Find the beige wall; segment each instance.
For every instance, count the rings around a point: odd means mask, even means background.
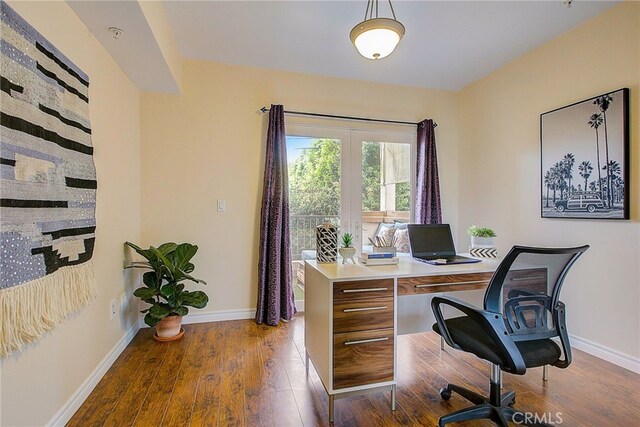
[[[475,223],[496,228],[500,252],[505,253],[512,244],[551,245],[569,245],[590,244],[591,248],[578,263],[568,278],[563,291],[563,299],[568,305],[569,329],[573,334],[635,358],[640,357],[640,266],[640,178],[639,110],[640,76],[640,2],[629,2],[616,7],[511,63],[486,78],[463,89],[460,94],[462,133],[461,139],[459,227],[461,240],[465,228]],[[631,91],[631,221],[558,220],[540,218],[540,162],[539,117],[541,113],[622,87],[629,87]]]
[[[458,143],[455,95],[449,92],[379,84],[204,62],[190,61],[184,64],[183,95],[143,94],[141,103],[142,163],[142,240],[144,244],[158,244],[165,241],[189,241],[200,245],[200,251],[196,257],[196,276],[205,279],[209,284],[204,288],[211,300],[207,308],[193,312],[207,313],[231,310],[255,310],[258,257],[257,253],[264,156],[265,117],[257,113],[260,107],[279,103],[292,110],[418,121],[424,118],[433,118],[438,122],[437,135],[441,168],[442,189],[445,219],[457,224]],[[226,212],[216,212],[216,199],[226,199]]]
[[[201,248],[196,260],[196,275],[208,281],[209,306],[199,313],[254,309],[256,300],[257,249],[264,153],[265,117],[256,113],[261,106],[279,102],[289,109],[417,121],[427,117],[436,119],[445,222],[453,224],[460,246],[467,244],[464,228],[473,223],[496,227],[503,254],[512,244],[566,245],[588,243],[593,246],[569,278],[565,291],[571,333],[638,358],[640,228],[638,222],[640,148],[638,139],[640,4],[627,3],[615,8],[525,56],[456,94],[449,92],[379,84],[193,61],[184,63],[183,95],[144,94],[139,105],[139,93],[65,3],[33,3],[10,1],[12,6],[91,77],[91,116],[99,185],[97,245],[94,257],[100,297],[85,310],[37,344],[1,364],[1,425],[43,425],[56,414],[133,324],[136,314],[131,303],[124,319],[109,321],[109,302],[132,284],[122,272],[123,240],[153,244],[169,240],[196,242]],[[632,88],[632,222],[541,220],[539,216],[539,160],[538,119],[541,112],[624,86]],[[227,212],[216,212],[216,199],[227,200]]]
[[[1,409],[0,426],[40,426],[48,422],[64,405],[135,322],[137,315],[132,304],[120,319],[109,320],[109,302],[131,285],[122,269],[124,240],[139,240],[140,190],[139,93],[65,2],[45,3],[13,2],[9,5],[90,76],[90,112],[98,182],[97,203],[97,235],[94,259],[99,297],[84,310],[40,341],[3,362],[1,368]]]

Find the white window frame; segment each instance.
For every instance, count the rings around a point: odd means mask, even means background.
[[[383,142],[409,144],[410,151],[410,221],[414,223],[415,188],[417,153],[415,128],[410,126],[390,126],[368,125],[332,121],[331,124],[325,123],[320,123],[316,120],[311,123],[303,121],[297,117],[293,120],[287,119],[286,128],[286,136],[292,136],[335,139],[341,141],[341,187],[340,210],[340,233],[348,232],[354,234],[354,244],[359,254],[363,245],[362,238],[362,146],[362,142]]]

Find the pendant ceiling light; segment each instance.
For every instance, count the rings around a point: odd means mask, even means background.
[[[404,27],[396,18],[394,10],[390,0],[388,0],[389,5],[393,18],[382,18],[378,16],[378,0],[368,0],[364,21],[358,24],[351,30],[350,37],[351,40],[361,55],[369,59],[381,59],[391,54],[404,35],[405,31]]]

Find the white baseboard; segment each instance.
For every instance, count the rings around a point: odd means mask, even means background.
[[[214,322],[236,320],[254,319],[256,311],[255,309],[241,309],[239,310],[226,310],[204,313],[195,313],[185,316],[182,321],[183,324],[192,324]],[[140,328],[148,328],[149,326],[145,324],[142,317],[140,319]]]
[[[234,320],[238,320],[255,319],[256,309],[241,309],[239,310],[225,310],[206,313],[196,313],[190,314],[184,317],[182,323],[185,324],[192,324],[214,322]],[[297,300],[295,301],[297,312],[304,312],[304,300]],[[141,316],[139,323],[140,328],[148,328]]]
[[[624,368],[640,374],[640,358],[634,357],[586,339],[574,335],[570,335],[571,347],[581,350],[594,356],[607,361]]]
[[[183,324],[189,324],[213,322],[236,320],[255,319],[256,309],[243,309],[241,310],[228,310],[205,313],[196,313],[190,314],[183,318]]]
[[[52,427],[65,426],[82,404],[115,361],[134,337],[140,328],[138,324],[134,324],[131,328],[114,346],[103,359],[89,376],[85,380],[72,396],[52,418],[46,425]]]

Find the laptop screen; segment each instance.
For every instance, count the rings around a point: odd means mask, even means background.
[[[453,241],[449,224],[430,224],[426,225],[416,224],[408,224],[408,231],[412,256],[417,257],[448,256],[456,256],[455,247]]]

